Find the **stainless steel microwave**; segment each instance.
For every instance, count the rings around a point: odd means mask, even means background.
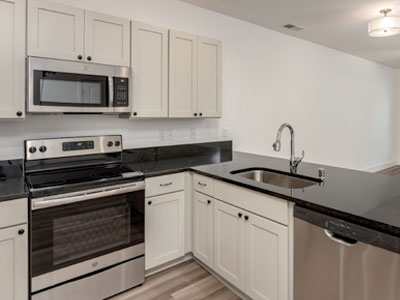
[[[27,113],[126,113],[130,112],[130,97],[129,86],[131,71],[128,67],[113,66],[89,63],[33,57],[28,57],[28,64]]]

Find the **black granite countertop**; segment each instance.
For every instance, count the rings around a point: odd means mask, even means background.
[[[134,170],[143,172],[146,177],[151,177],[186,171],[190,170],[193,167],[212,164],[217,164],[223,162],[232,161],[232,141],[222,141],[220,142],[214,142],[182,145],[144,148],[125,150],[123,158],[124,163]]]
[[[7,161],[0,161],[0,201],[6,201],[15,199],[24,198],[28,197],[29,192],[25,183],[23,172],[23,160],[9,160]]]
[[[124,163],[136,170],[141,171],[148,177],[156,176],[186,171],[192,171],[230,183],[291,201],[308,208],[337,217],[377,230],[395,235],[400,237],[400,178],[384,175],[302,162],[299,166],[297,174],[317,178],[319,168],[325,168],[326,179],[322,185],[316,185],[301,189],[290,189],[253,181],[230,173],[236,170],[252,168],[263,168],[289,172],[289,160],[231,151],[232,141],[205,143],[193,145],[175,146],[156,148],[133,149],[124,151]],[[29,192],[25,184],[23,173],[23,160],[0,161],[0,201],[3,201],[27,197]]]
[[[377,230],[395,235],[400,237],[400,178],[391,176],[308,163],[300,163],[297,173],[301,175],[317,178],[319,168],[325,168],[326,179],[322,185],[316,185],[301,189],[289,189],[258,182],[236,175],[232,175],[231,171],[250,168],[263,168],[289,172],[289,164],[288,160],[238,152],[234,152],[232,161],[228,162],[191,168],[191,170],[223,181],[288,200],[317,211],[337,217]]]

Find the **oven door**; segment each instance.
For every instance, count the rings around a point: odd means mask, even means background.
[[[144,255],[144,182],[134,184],[130,187],[126,185],[116,187],[101,191],[87,191],[83,194],[71,194],[61,197],[50,197],[32,200],[31,245],[31,259],[32,287],[33,292],[47,288],[111,265],[115,265]],[[90,262],[89,268],[85,268],[85,262]]]
[[[35,113],[111,113],[115,112],[113,101],[113,85],[114,67],[111,66],[88,64],[81,62],[76,62],[30,57],[28,61],[29,78],[28,101],[28,112]]]

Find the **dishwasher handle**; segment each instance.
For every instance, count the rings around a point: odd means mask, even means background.
[[[325,229],[324,230],[324,231],[327,237],[333,241],[347,247],[351,247],[357,244],[359,242],[356,240],[341,236],[329,230]]]

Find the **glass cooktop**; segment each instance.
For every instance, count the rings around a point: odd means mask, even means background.
[[[27,183],[30,189],[40,189],[60,186],[64,186],[72,184],[89,183],[94,181],[98,181],[112,179],[124,178],[124,175],[128,173],[133,173],[134,171],[127,167],[120,164],[113,164],[111,165],[92,166],[50,171],[45,171],[28,175],[27,176]]]

